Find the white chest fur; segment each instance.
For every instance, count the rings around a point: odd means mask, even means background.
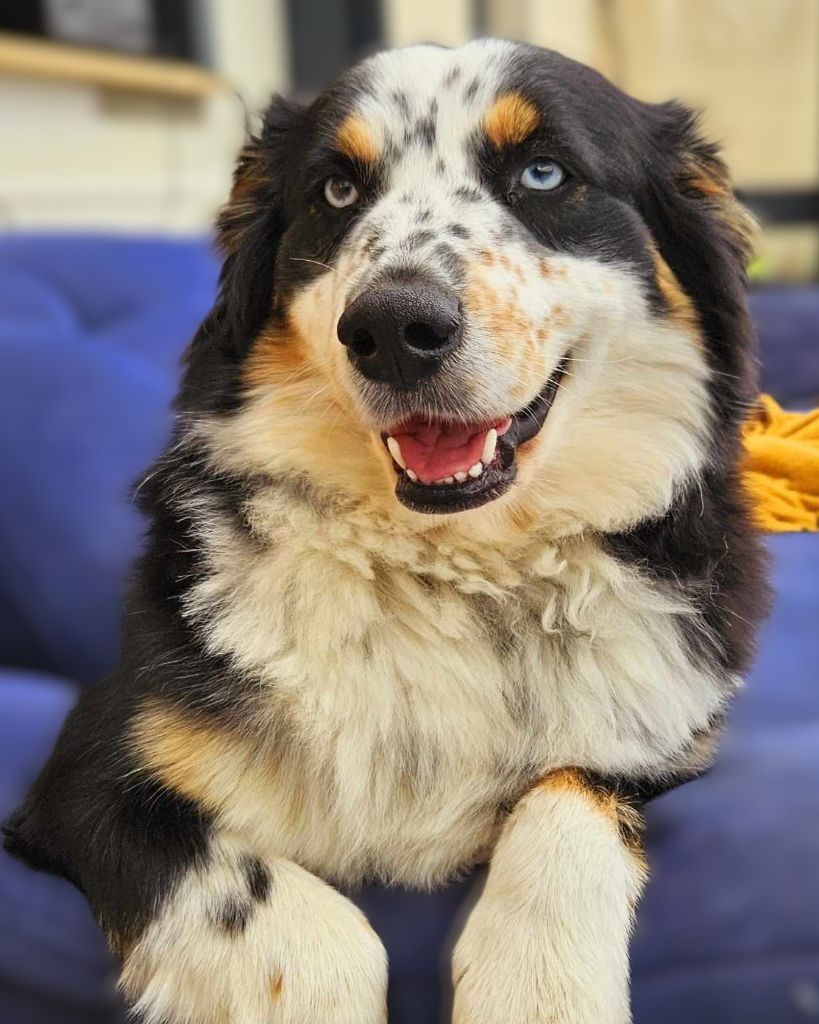
[[[432,885],[476,858],[492,843],[499,814],[535,778],[555,766],[579,766],[611,773],[655,772],[671,763],[720,707],[726,685],[692,662],[680,635],[679,618],[691,609],[606,555],[593,538],[526,545],[509,565],[507,553],[466,542],[454,545],[380,529],[371,521],[327,518],[268,505],[257,508],[259,544],[225,524],[210,526],[205,537],[213,574],[190,594],[187,614],[203,627],[209,646],[261,681],[259,694],[248,714],[255,730],[278,737],[269,752],[276,769],[246,783],[228,824],[252,832],[258,843],[328,877],[351,880],[370,873],[407,884]]]

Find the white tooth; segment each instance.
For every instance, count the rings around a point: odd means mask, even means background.
[[[496,429],[492,428],[487,432],[482,453],[481,461],[486,465],[490,464],[494,456],[498,437]]]
[[[463,471],[459,471],[454,474],[454,478],[458,483],[462,483],[468,479],[468,473]]]
[[[444,478],[443,477],[442,483],[447,484],[454,484],[455,481],[453,476],[448,476]]]
[[[480,462],[478,462],[469,469],[468,474],[471,478],[476,478],[482,474],[483,470],[483,464]]]
[[[403,469],[407,468],[403,458],[399,444],[396,439],[391,436],[387,438],[387,446],[390,453],[395,462]]]
[[[414,482],[417,482],[418,478],[416,474],[410,469],[406,469],[406,474],[409,479]]]

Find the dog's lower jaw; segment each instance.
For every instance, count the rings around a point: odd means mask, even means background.
[[[507,823],[495,851],[484,890],[468,920],[453,954],[454,1007],[453,1024],[627,1024],[630,1020],[628,943],[635,906],[646,877],[641,855],[625,840],[616,797],[599,795],[575,772],[556,772],[523,798]],[[635,813],[622,808],[624,816]]]

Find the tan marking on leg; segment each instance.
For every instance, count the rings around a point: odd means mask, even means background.
[[[615,827],[623,842],[637,862],[644,880],[648,873],[643,851],[643,819],[639,811],[624,800],[611,791],[592,784],[584,771],[573,768],[566,768],[550,773],[535,788],[551,791],[570,791],[586,796]]]
[[[483,116],[483,129],[488,139],[497,149],[521,143],[533,133],[539,124],[539,115],[534,105],[517,92],[510,92],[500,96]]]
[[[174,706],[169,700],[149,699],[131,724],[131,740],[141,769],[156,778],[173,791],[216,813],[230,802],[252,765],[255,756],[251,746],[226,730],[198,716]]]
[[[371,165],[377,162],[381,154],[381,145],[371,126],[358,114],[351,114],[342,123],[337,131],[336,142],[341,152],[355,162],[365,165]]]

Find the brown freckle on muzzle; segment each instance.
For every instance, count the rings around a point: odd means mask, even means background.
[[[498,149],[519,144],[527,139],[535,130],[539,123],[539,115],[534,105],[517,92],[510,92],[500,96],[483,116],[483,129],[490,142]]]
[[[351,114],[340,124],[336,137],[336,142],[341,152],[355,162],[366,165],[375,164],[381,155],[381,147],[373,130],[359,114]]]

